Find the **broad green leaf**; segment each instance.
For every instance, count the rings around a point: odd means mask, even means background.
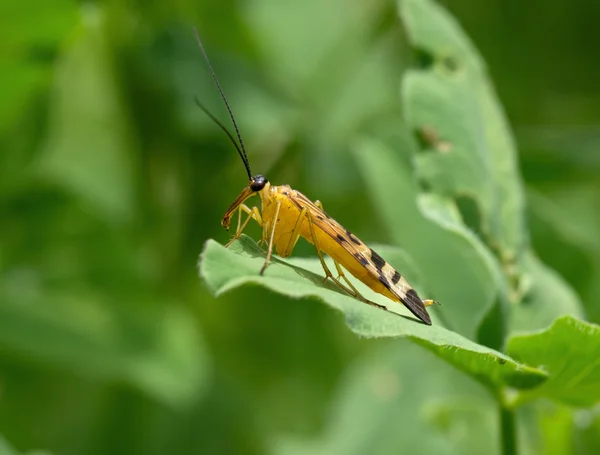
[[[535,389],[520,392],[514,401],[518,403],[542,397],[550,399],[574,406],[588,407],[600,402],[600,359],[597,355],[600,351],[600,326],[580,321],[570,316],[560,317],[550,328],[540,332],[526,335],[515,336],[510,339],[507,346],[508,354],[519,361],[531,365],[535,365],[549,373],[549,380]]]
[[[202,395],[208,377],[209,365],[197,330],[189,316],[175,305],[160,308],[148,305],[143,315],[129,316],[116,314],[100,296],[86,292],[70,295],[39,295],[30,289],[23,289],[19,294],[5,292],[0,297],[0,345],[3,350],[9,350],[16,356],[42,365],[82,375],[92,379],[110,382],[124,382],[142,391],[151,397],[173,407],[184,407]]]
[[[600,321],[600,282],[597,278],[600,274],[600,217],[596,211],[589,208],[600,205],[600,193],[597,187],[597,182],[570,183],[563,186],[548,188],[544,193],[529,188],[527,193],[533,244],[543,261],[555,268],[577,291],[583,302],[589,320],[596,322]]]
[[[55,83],[52,89],[49,130],[40,164],[40,172],[44,177],[64,186],[83,199],[95,210],[110,220],[119,222],[130,219],[134,211],[133,168],[136,145],[128,126],[128,117],[119,95],[118,80],[114,71],[104,15],[101,6],[91,6],[82,10],[82,22],[80,31],[61,57],[56,68]]]
[[[401,18],[406,26],[411,45],[430,59],[431,63],[423,68],[409,71],[403,80],[403,98],[407,120],[411,128],[416,132],[424,128],[430,129],[440,144],[426,144],[417,159],[419,176],[434,192],[452,199],[467,198],[476,204],[478,219],[473,222],[484,241],[501,259],[509,276],[515,274],[514,267],[519,264],[522,252],[526,251],[527,238],[524,220],[524,199],[513,138],[482,61],[474,47],[454,19],[446,11],[431,0],[399,0]]]
[[[442,327],[436,315],[438,309],[432,309],[434,326],[427,326],[416,321],[411,317],[399,317],[372,307],[344,294],[331,282],[324,283],[320,262],[316,259],[291,259],[284,261],[275,258],[262,277],[258,273],[264,261],[263,251],[248,237],[242,236],[240,240],[227,249],[213,240],[208,241],[201,256],[200,274],[212,291],[217,295],[244,285],[259,285],[292,298],[315,297],[343,313],[348,327],[358,335],[371,338],[388,337],[406,337],[423,346],[464,372],[493,388],[509,385],[516,388],[531,388],[544,381],[546,375],[541,371],[516,362],[503,354],[475,343]],[[410,314],[400,306],[373,292],[357,281],[353,280],[360,292],[374,302],[386,305],[392,310],[404,315]],[[402,273],[410,279],[418,274],[409,268],[410,262],[394,253],[394,249],[378,248],[383,257],[393,264],[403,262]]]
[[[376,140],[364,140],[357,143],[353,151],[373,201],[392,239],[405,250],[418,264],[423,274],[424,282],[431,293],[432,298],[441,302],[443,307],[438,310],[442,315],[445,326],[473,339],[478,327],[487,313],[498,300],[506,302],[504,280],[496,260],[476,236],[456,221],[458,216],[452,206],[446,204],[439,198],[419,196],[419,191],[409,161],[401,159],[396,151]],[[411,143],[405,143],[405,150],[411,147]]]
[[[347,455],[370,453],[381,455],[404,453],[443,454],[467,454],[496,453],[488,449],[499,445],[495,406],[493,400],[480,385],[439,360],[434,355],[404,341],[395,341],[382,346],[355,362],[345,376],[331,407],[331,414],[322,438],[315,441],[300,441],[296,439],[284,439],[277,442],[274,452],[279,455],[325,454],[330,455],[342,454]]]
[[[518,304],[513,306],[510,317],[510,332],[540,330],[546,328],[560,316],[570,315],[575,317],[584,318],[582,306],[576,294],[560,275],[545,265],[535,256],[530,251],[524,259],[524,266],[527,271],[527,275],[531,282],[525,298]]]

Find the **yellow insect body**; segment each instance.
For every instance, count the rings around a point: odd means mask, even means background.
[[[422,300],[403,277],[389,264],[375,252],[324,212],[318,202],[314,203],[301,193],[286,185],[273,186],[262,176],[252,177],[249,185],[229,208],[223,218],[222,225],[229,229],[231,217],[239,209],[238,228],[231,242],[239,237],[250,219],[255,219],[263,228],[262,241],[268,245],[267,257],[261,273],[265,270],[274,248],[279,256],[286,257],[291,254],[299,238],[303,237],[315,246],[326,274],[326,279],[331,279],[347,292],[365,302],[388,311],[385,306],[374,303],[364,298],[344,275],[341,266],[374,291],[394,301],[402,303],[416,316],[427,324],[432,324],[425,307],[435,302],[428,300]],[[257,192],[261,199],[262,215],[257,206],[250,208],[243,203]],[[322,251],[333,259],[339,276],[335,278],[322,258]],[[243,212],[248,214],[245,222],[241,222]]]
[[[195,31],[197,42],[233,123],[239,144],[224,126],[196,99],[198,106],[218,125],[222,128],[236,148],[244,164],[250,182],[231,205],[222,219],[222,225],[229,229],[232,216],[239,210],[237,231],[228,245],[239,237],[251,219],[256,220],[263,229],[262,240],[267,246],[267,255],[260,273],[264,272],[270,260],[274,248],[281,257],[288,257],[301,236],[314,245],[326,275],[325,280],[330,279],[348,293],[364,302],[382,309],[387,310],[386,306],[372,302],[363,297],[345,276],[342,266],[354,276],[374,291],[381,294],[394,301],[403,303],[413,314],[426,324],[432,324],[426,306],[433,304],[433,300],[421,300],[416,292],[400,274],[380,256],[325,213],[320,203],[311,201],[302,194],[286,185],[272,186],[263,175],[252,176],[248,159],[235,119],[211,65],[197,32]],[[256,193],[261,197],[262,212],[256,207],[249,208],[243,203]],[[332,274],[323,257],[323,252],[332,258],[337,272],[337,278]],[[242,223],[243,213],[248,215]]]

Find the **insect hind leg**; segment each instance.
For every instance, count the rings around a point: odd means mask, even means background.
[[[335,266],[339,275],[337,278],[332,274],[324,259],[323,254],[318,244],[318,240],[315,232],[312,218],[310,212],[306,213],[309,224],[312,239],[319,258],[326,275],[325,282],[329,279],[338,285],[345,292],[363,302],[381,309],[387,310],[387,307],[368,300],[362,296],[346,277],[338,262],[334,260]],[[347,285],[341,282],[340,278],[344,279]]]
[[[338,262],[334,260],[335,265],[339,275],[336,281],[339,281],[340,277],[345,281],[352,292],[348,292],[359,300],[370,305],[384,310],[389,311],[387,307],[384,305],[379,304],[369,300],[362,295],[350,281],[345,275],[341,266]]]

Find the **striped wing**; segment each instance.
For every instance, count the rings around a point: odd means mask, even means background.
[[[300,210],[306,208],[310,211],[312,220],[321,230],[327,234],[357,259],[371,275],[375,277],[411,311],[415,316],[427,324],[431,324],[431,320],[423,302],[416,292],[409,284],[405,278],[379,255],[336,221],[330,217],[321,209],[301,193],[295,191],[293,195],[287,195],[291,202]]]

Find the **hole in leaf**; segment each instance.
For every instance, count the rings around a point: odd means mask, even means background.
[[[498,298],[496,300],[480,324],[477,334],[477,340],[479,343],[496,350],[502,351],[503,346],[506,333],[507,315],[502,303]]]
[[[485,237],[483,234],[481,227],[481,214],[477,202],[472,196],[466,195],[460,195],[454,199],[461,216],[464,224],[481,238],[484,239]]]
[[[431,184],[427,179],[423,178],[417,173],[417,183],[422,193],[429,193],[433,192],[433,189]]]
[[[452,144],[449,142],[442,139],[439,134],[436,128],[430,125],[422,125],[416,129],[414,133],[419,144],[421,150],[435,150],[444,153],[452,151]]]
[[[431,69],[434,64],[435,60],[434,56],[429,52],[423,49],[415,48],[413,50],[413,56],[414,66],[419,69],[426,70]]]
[[[440,59],[441,64],[448,72],[452,73],[456,72],[459,68],[460,66],[458,62],[455,58],[448,56],[447,56]]]

